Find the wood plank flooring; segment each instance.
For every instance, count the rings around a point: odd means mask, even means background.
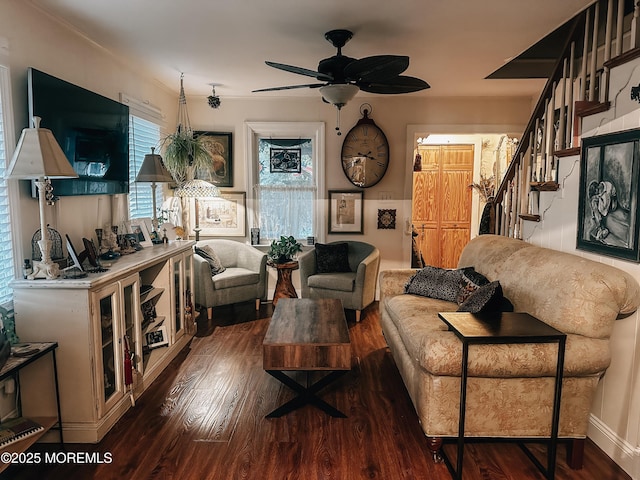
[[[194,339],[98,445],[67,444],[67,452],[111,454],[111,463],[11,466],[0,477],[13,480],[74,479],[285,480],[350,480],[371,479],[394,480],[447,480],[451,478],[444,464],[433,462],[408,395],[381,334],[377,303],[365,310],[360,323],[354,322],[354,312],[346,311],[352,345],[353,369],[321,393],[321,397],[348,415],[346,419],[332,418],[312,406],[306,406],[281,418],[266,419],[265,415],[292,397],[293,393],[262,370],[262,343],[272,310],[271,304],[265,304],[257,314],[253,302],[215,309],[213,324],[207,324],[205,314]],[[464,480],[523,480],[543,478],[518,446],[510,443],[472,443],[465,448]],[[566,466],[564,446],[559,448],[556,478],[575,480],[621,480],[630,478],[590,441],[586,444],[584,469],[573,471]],[[55,446],[38,443],[35,452],[50,452]],[[543,460],[543,446],[531,447]]]

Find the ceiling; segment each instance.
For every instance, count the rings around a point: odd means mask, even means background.
[[[335,55],[335,48],[323,38],[326,31],[341,28],[353,30],[354,36],[343,49],[343,54],[356,58],[382,54],[408,55],[412,61],[404,74],[424,79],[431,85],[430,89],[410,94],[420,96],[537,96],[543,84],[541,79],[485,79],[584,9],[592,0],[485,0],[481,1],[465,0],[267,0],[29,0],[34,5],[115,55],[123,57],[172,90],[178,91],[180,74],[184,72],[184,86],[187,95],[210,95],[213,83],[219,96],[319,96],[317,90],[301,89],[251,94],[253,89],[311,83],[313,79],[265,66],[265,60],[316,70],[319,60]]]

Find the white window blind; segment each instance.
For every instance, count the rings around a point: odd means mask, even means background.
[[[151,185],[150,183],[136,183],[135,180],[144,159],[144,156],[151,153],[151,147],[158,149],[160,134],[160,129],[159,125],[131,114],[130,116],[129,135],[129,174],[130,190],[129,197],[129,218],[153,217],[153,211]],[[159,208],[162,204],[163,200],[162,187],[158,184],[156,190],[156,207]]]
[[[7,182],[4,178],[8,160],[6,157],[4,112],[2,107],[3,103],[8,104],[9,98],[3,98],[5,89],[0,87],[0,305],[4,305],[12,299],[12,291],[9,286],[9,282],[13,279],[14,273],[14,266],[12,248],[12,239]],[[6,78],[0,75],[0,83]]]

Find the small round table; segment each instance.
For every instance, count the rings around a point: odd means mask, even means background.
[[[272,303],[275,308],[276,305],[279,298],[299,298],[292,282],[292,271],[298,269],[299,265],[297,261],[292,261],[280,264],[273,263],[269,263],[270,266],[277,269],[277,281]]]

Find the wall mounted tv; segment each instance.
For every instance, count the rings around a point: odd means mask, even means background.
[[[33,68],[28,69],[29,118],[36,116],[41,117],[41,127],[50,129],[76,172],[80,178],[52,180],[54,196],[110,194],[129,193],[129,110],[128,106],[57,78]]]

